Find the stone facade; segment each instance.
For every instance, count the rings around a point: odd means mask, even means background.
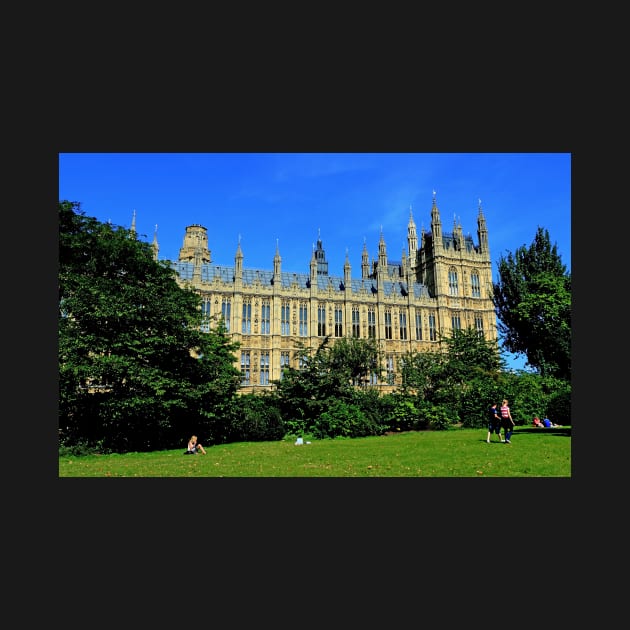
[[[238,243],[233,266],[213,265],[206,228],[198,224],[187,226],[178,261],[173,263],[180,285],[193,287],[201,296],[203,314],[208,328],[215,317],[223,317],[231,338],[241,344],[234,361],[242,375],[242,392],[258,392],[272,387],[272,381],[280,379],[285,365],[299,368],[300,346],[315,350],[328,335],[331,342],[340,337],[376,338],[381,353],[383,374],[379,381],[375,375],[366,375],[366,382],[387,392],[397,386],[399,361],[409,351],[440,351],[440,336],[451,336],[453,328],[475,328],[489,340],[497,340],[496,316],[492,300],[492,269],[485,218],[480,205],[477,221],[477,245],[455,221],[451,233],[444,232],[434,194],[429,232],[422,231],[419,242],[411,210],[407,233],[407,250],[403,249],[401,262],[388,260],[385,240],[381,231],[377,259],[370,262],[364,243],[360,277],[353,277],[347,254],[342,276],[330,275],[321,239],[311,257],[309,273],[283,271],[277,246],[272,270],[244,269],[242,249]],[[157,235],[153,245],[157,259]]]

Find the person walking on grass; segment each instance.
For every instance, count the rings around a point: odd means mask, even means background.
[[[501,439],[502,443],[504,440],[500,438],[501,426],[501,419],[497,410],[498,404],[494,402],[490,407],[488,411],[488,424],[487,443],[490,443],[492,434],[496,433],[497,437]]]
[[[513,421],[507,399],[503,399],[500,410],[501,422],[503,427],[504,433],[505,442],[509,444],[512,443],[510,439],[515,425],[514,421]]]

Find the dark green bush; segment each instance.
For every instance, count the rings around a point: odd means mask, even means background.
[[[84,441],[80,441],[71,445],[59,445],[59,457],[74,457],[98,454],[104,454],[102,447],[99,445],[91,445]]]
[[[316,419],[311,427],[312,434],[317,439],[341,437],[364,437],[369,435],[373,435],[378,428],[373,426],[369,418],[366,417],[358,405],[341,400],[331,398],[328,402],[328,409],[325,411]]]
[[[424,419],[420,417],[415,403],[416,397],[400,393],[393,393],[382,396],[381,411],[383,418],[383,422],[387,431],[402,431],[417,430],[417,427],[424,424]]]
[[[571,393],[568,389],[567,391],[563,391],[551,396],[547,405],[547,415],[555,424],[570,425],[571,423]]]
[[[273,441],[282,439],[287,431],[287,427],[284,423],[275,397],[267,395],[259,395],[249,394],[241,396],[237,401],[236,408],[229,430],[228,437],[228,442],[243,441]]]
[[[436,430],[446,430],[452,425],[457,424],[460,420],[455,409],[449,406],[442,404],[435,404],[425,401],[419,405],[419,415],[428,426],[429,429]]]

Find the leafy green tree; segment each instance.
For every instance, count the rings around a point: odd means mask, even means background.
[[[522,373],[517,375],[506,375],[506,396],[510,401],[511,413],[517,425],[531,425],[534,415],[542,419],[548,413],[555,423],[562,424],[571,424],[570,407],[571,385],[568,381],[549,376],[544,377],[539,374]]]
[[[471,373],[481,373],[496,372],[505,367],[505,362],[501,357],[496,342],[487,339],[476,330],[472,328],[454,330],[452,336],[443,338],[442,341],[446,348],[447,355],[445,365],[450,373],[460,380],[470,378]]]
[[[402,391],[395,391],[395,392],[384,394],[380,405],[384,423],[386,423],[386,429],[392,431],[404,431],[413,430],[421,428],[428,428],[428,423],[423,426],[416,407],[417,398]]]
[[[466,426],[475,426],[485,420],[485,411],[493,398],[489,394],[495,390],[504,365],[496,342],[486,339],[473,328],[454,331],[452,335],[442,339],[442,352],[418,352],[408,353],[403,359],[401,370],[402,390],[408,394],[416,397],[416,407],[423,410],[425,420],[429,420],[435,428],[444,428],[444,419],[449,417],[453,423],[461,422]],[[435,411],[439,406],[445,413]]]
[[[403,354],[400,370],[402,391],[416,395],[420,400],[432,400],[439,388],[445,360],[445,356],[436,351],[411,351]]]
[[[571,425],[571,391],[570,384],[567,385],[569,386],[562,390],[557,390],[551,393],[547,400],[546,411],[546,415],[555,423],[565,425]]]
[[[106,451],[154,450],[185,441],[194,432],[206,443],[217,437],[208,435],[214,420],[225,412],[239,385],[240,374],[233,364],[237,344],[231,344],[220,321],[209,333],[201,333],[200,297],[191,290],[180,288],[168,263],[155,261],[150,244],[137,239],[134,231],[103,223],[84,214],[78,202],[59,201],[59,316],[58,321],[60,445],[88,444]]]
[[[363,437],[370,434],[368,430],[369,426],[366,422],[364,414],[358,405],[339,399],[334,398],[329,400],[327,406],[318,417],[313,419],[312,430],[313,436],[317,439],[344,437]]]
[[[240,346],[238,342],[231,341],[224,321],[221,316],[214,324],[210,322],[211,326],[207,332],[200,333],[198,324],[195,331],[198,342],[194,348],[197,359],[195,363],[197,370],[194,375],[191,401],[194,405],[192,412],[198,411],[201,417],[198,423],[199,431],[205,432],[207,444],[228,442],[235,415],[236,392],[240,388],[241,376],[240,372],[234,365],[234,356]],[[187,427],[186,434],[193,433],[197,422],[197,414],[193,413],[183,424]],[[196,314],[200,313],[198,304]]]
[[[237,397],[234,404],[235,416],[230,426],[231,431],[227,437],[229,442],[242,441],[269,441],[282,439],[287,432],[287,428],[282,420],[277,397],[274,392],[243,394]]]
[[[401,370],[402,391],[412,391],[423,400],[437,402],[448,401],[453,402],[454,398],[458,398],[458,392],[475,378],[496,378],[504,364],[499,352],[497,344],[493,341],[487,340],[475,330],[471,328],[454,331],[451,337],[442,338],[443,352],[419,351],[408,352],[403,358]]]
[[[327,335],[313,353],[303,346],[297,349],[297,357],[302,363],[301,369],[289,368],[285,369],[283,378],[274,382],[284,419],[288,421],[294,432],[308,432],[320,416],[329,409],[332,400],[341,400],[350,406],[355,400],[353,385],[358,384],[365,376],[378,369],[378,353],[375,343],[371,340],[339,338],[332,343]]]
[[[359,385],[367,382],[371,374],[380,372],[378,348],[374,339],[361,339],[352,337],[336,339],[334,344],[329,349],[327,360],[330,371],[351,381],[353,385]]]
[[[500,257],[498,263],[499,281],[494,284],[494,299],[498,320],[498,328],[503,337],[503,347],[513,353],[526,355],[528,364],[543,376],[553,376],[565,380],[570,380],[571,374],[571,276],[558,253],[556,244],[551,245],[548,231],[538,226],[534,240],[528,249],[524,245],[514,252]]]

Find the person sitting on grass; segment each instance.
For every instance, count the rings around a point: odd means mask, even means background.
[[[206,452],[203,446],[199,443],[196,435],[192,435],[188,443],[188,450],[183,454],[197,454],[198,451],[205,455]]]
[[[545,428],[560,427],[561,425],[553,423],[546,417],[543,420],[543,424]]]
[[[544,425],[543,424],[540,419],[536,416],[535,418],[534,416],[533,423],[534,427],[539,428],[543,428]]]

